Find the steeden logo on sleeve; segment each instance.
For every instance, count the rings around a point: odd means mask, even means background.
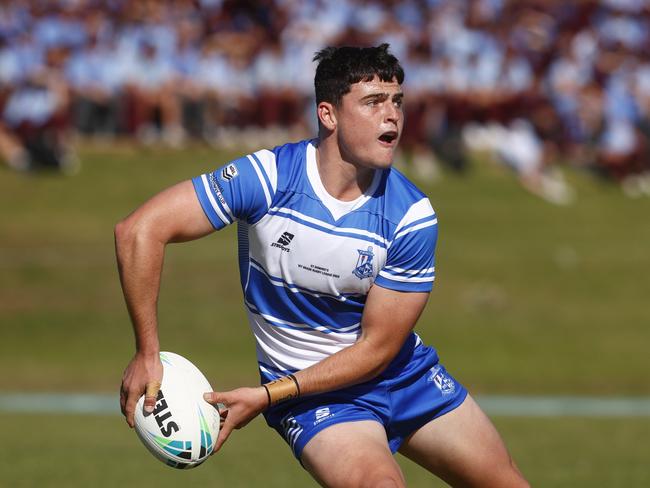
[[[229,164],[229,165],[223,168],[221,172],[221,177],[223,181],[229,182],[233,179],[239,175],[238,171],[235,164]]]

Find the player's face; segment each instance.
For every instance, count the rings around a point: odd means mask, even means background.
[[[377,169],[386,168],[392,164],[395,151],[401,135],[404,120],[402,108],[403,93],[399,84],[395,79],[385,82],[376,77],[372,80],[367,82],[363,81],[352,85],[350,92],[345,95],[336,110],[337,126],[337,139],[342,158],[360,166]]]

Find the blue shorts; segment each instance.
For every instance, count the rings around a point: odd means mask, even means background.
[[[264,414],[267,423],[277,431],[291,447],[296,458],[300,459],[304,447],[317,433],[330,426],[341,423],[365,420],[373,420],[382,424],[385,428],[391,451],[395,453],[407,437],[430,421],[458,407],[464,400],[467,394],[466,389],[447,373],[446,369],[440,364],[435,350],[420,344],[414,350],[407,363],[403,367],[391,369],[391,374],[384,374],[372,381],[328,393],[308,396],[280,404],[267,410]]]

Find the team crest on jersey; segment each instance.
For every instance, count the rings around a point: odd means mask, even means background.
[[[434,383],[443,395],[452,394],[455,390],[455,383],[453,379],[447,375],[443,369],[438,365],[437,365],[430,369],[430,373],[427,381]]]
[[[229,182],[233,179],[239,175],[238,171],[235,164],[229,164],[229,165],[223,168],[221,172],[221,177],[224,181]]]
[[[373,260],[374,254],[372,250],[372,246],[369,246],[367,250],[358,249],[359,256],[355,267],[352,273],[360,279],[368,278],[373,275]]]

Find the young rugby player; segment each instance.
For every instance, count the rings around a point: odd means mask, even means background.
[[[162,375],[158,342],[156,308],[165,244],[199,238],[238,221],[239,261],[245,308],[255,340],[262,385],[206,394],[207,401],[226,405],[216,448],[220,448],[233,430],[242,427],[259,414],[282,435],[304,467],[324,487],[405,487],[405,480],[392,454],[398,451],[454,486],[523,487],[528,485],[512,461],[497,431],[462,385],[440,364],[436,350],[424,344],[413,330],[433,286],[437,219],[427,197],[391,165],[403,126],[403,69],[386,44],[369,48],[327,48],[317,53],[315,82],[319,137],[249,154],[208,173],[176,185],[153,197],[116,226],[116,245],[121,281],[136,336],[136,351],[123,376],[120,402],[128,423],[132,427],[136,400],[146,392],[145,409],[152,410]]]

